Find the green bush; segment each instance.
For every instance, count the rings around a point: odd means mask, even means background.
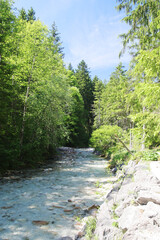
[[[142,160],[147,161],[158,161],[158,153],[154,151],[150,150],[149,150],[142,152]]]
[[[116,167],[120,167],[122,164],[126,163],[130,154],[129,153],[129,152],[122,150],[118,150],[120,151],[115,152],[112,156],[110,161],[109,162],[108,168],[112,169],[112,168]]]
[[[117,136],[121,137],[122,135],[122,129],[119,127],[115,125],[116,126],[107,125],[103,125],[98,129],[94,131],[93,132],[90,140],[91,146],[95,148],[95,149],[103,152],[104,153],[112,152],[116,149],[119,148],[119,144],[115,136],[117,135]]]

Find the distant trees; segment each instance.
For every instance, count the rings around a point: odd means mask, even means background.
[[[58,32],[57,26],[56,26],[55,22],[53,22],[51,30],[51,33],[53,38],[54,44],[57,48],[58,53],[60,53],[63,58],[64,56],[63,49],[60,37],[59,35],[60,35]]]
[[[77,87],[73,86],[71,87],[70,88],[70,93],[71,101],[68,114],[66,118],[66,121],[67,127],[69,131],[69,135],[67,136],[66,145],[72,147],[83,147],[87,146],[88,142],[87,144],[88,137],[86,133],[86,124],[84,116],[84,102],[82,97]]]
[[[30,21],[35,21],[36,19],[35,12],[31,6],[30,11],[29,9],[27,14],[24,8],[22,8],[19,12],[19,18],[23,20]]]
[[[88,67],[84,60],[82,60],[79,64],[76,70],[75,75],[77,80],[78,88],[83,98],[84,104],[84,112],[85,110],[84,116],[86,123],[86,129],[88,137],[88,141],[92,130],[93,118],[92,110],[93,102],[93,84],[90,76]]]
[[[75,102],[74,111],[74,116],[76,116],[77,122],[76,126],[75,124],[76,130],[74,127],[72,130],[72,134],[70,135],[70,139],[73,146],[88,146],[90,136],[91,136],[93,121],[93,111],[92,113],[93,105],[93,83],[91,79],[88,67],[84,60],[83,60],[78,64],[77,69],[74,70],[71,64],[70,63],[68,67],[69,71],[70,86],[71,85],[75,87],[72,90],[74,95],[72,96],[74,97],[73,102]],[[81,104],[81,108],[79,105],[79,108],[77,104]],[[82,101],[83,103],[83,112],[82,109]],[[77,90],[74,90],[76,86]],[[76,94],[78,94],[79,91],[80,96]]]
[[[96,81],[95,86],[95,92],[94,111],[95,119],[94,124],[95,128],[97,128],[101,126],[106,124],[109,125],[117,125],[125,129],[129,127],[128,112],[128,108],[126,100],[127,96],[129,92],[129,78],[126,73],[126,71],[122,69],[124,68],[121,63],[120,63],[112,74],[110,78],[110,80],[105,86],[100,80]]]

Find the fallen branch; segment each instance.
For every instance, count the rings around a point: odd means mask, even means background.
[[[125,144],[119,137],[115,134],[116,139],[124,146],[124,149],[125,147],[127,151],[133,156],[134,156],[134,155]]]

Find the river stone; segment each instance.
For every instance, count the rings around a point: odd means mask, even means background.
[[[138,195],[137,202],[142,205],[146,205],[148,202],[152,202],[156,204],[160,205],[160,193],[155,193],[152,191],[140,191]]]
[[[47,225],[50,223],[47,221],[35,220],[37,221],[32,221],[33,224],[38,226],[42,226]]]

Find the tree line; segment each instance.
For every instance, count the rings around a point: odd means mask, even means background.
[[[13,3],[9,0],[0,0],[0,98],[0,169],[11,169],[23,167],[31,167],[53,155],[57,147],[63,145],[77,147],[81,147],[88,146],[89,140],[91,135],[93,120],[92,108],[94,99],[94,82],[91,78],[89,69],[84,60],[79,63],[77,69],[73,69],[71,63],[67,68],[64,63],[63,56],[63,49],[60,37],[55,22],[49,30],[41,21],[36,19],[35,12],[32,7],[27,13],[23,8],[19,11],[15,10]]]
[[[160,50],[160,4],[158,0],[118,0],[117,11],[125,11],[126,16],[122,20],[129,24],[130,28],[128,32],[121,35],[123,46],[120,56],[127,50],[132,56],[129,70],[125,70],[122,63],[118,65],[106,84],[96,76],[91,80],[89,68],[83,59],[78,65],[76,70],[70,65],[65,67],[63,48],[55,21],[49,30],[41,21],[36,19],[35,11],[31,8],[27,13],[23,8],[19,11],[15,10],[14,5],[11,0],[0,0],[0,110],[0,169],[11,169],[23,167],[31,167],[54,155],[56,148],[62,145],[74,147],[85,147],[89,144],[109,156],[114,153],[116,159],[123,158],[129,153],[147,148],[151,149],[160,146],[160,119],[159,115],[160,97],[160,82],[159,78],[160,64],[159,54]]]
[[[109,82],[104,87],[97,85],[96,88],[97,90],[94,102],[94,129],[91,140],[92,145],[106,154],[119,154],[119,158],[122,157],[124,149],[132,154],[134,152],[157,148],[160,144],[160,61],[160,2],[157,0],[118,0],[117,10],[125,12],[125,16],[122,20],[126,22],[130,27],[128,32],[119,36],[122,38],[123,48],[120,54],[121,56],[126,50],[130,52],[132,58],[129,69],[126,71],[122,63],[119,64],[111,75]]]

